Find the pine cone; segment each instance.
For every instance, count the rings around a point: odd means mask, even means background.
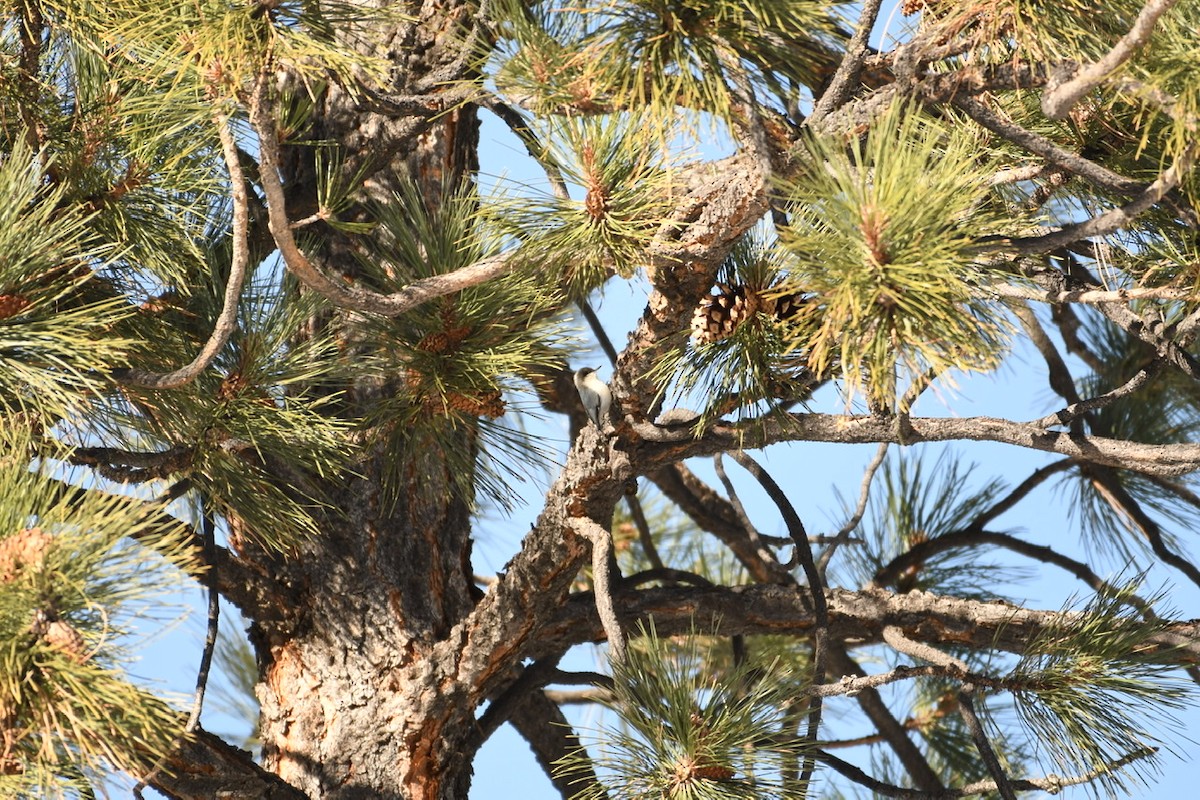
[[[15,579],[20,572],[25,569],[35,570],[40,568],[54,537],[37,527],[24,529],[0,541],[0,583],[8,583]]]
[[[428,352],[437,353],[441,353],[447,350],[450,345],[450,340],[448,335],[443,331],[435,331],[426,335],[416,344],[416,348]]]
[[[88,655],[85,651],[86,645],[85,639],[77,629],[68,623],[61,620],[55,620],[48,623],[45,632],[42,636],[46,643],[62,652],[78,664],[87,661]]]
[[[10,294],[0,294],[0,320],[9,318],[19,313],[30,305],[30,301],[24,295]]]
[[[473,395],[466,395],[455,392],[448,393],[445,399],[445,406],[447,410],[451,409],[475,416],[485,416],[493,419],[503,415],[506,410],[506,402],[502,399],[500,390],[496,390]]]
[[[787,322],[796,316],[808,301],[803,295],[796,293],[790,293],[771,298],[765,301],[763,310],[779,322]]]
[[[724,284],[717,283],[719,293],[705,298],[697,307],[693,315],[691,326],[693,338],[700,344],[707,344],[727,338],[744,322],[760,310],[764,302],[757,291],[745,285],[728,286]]]

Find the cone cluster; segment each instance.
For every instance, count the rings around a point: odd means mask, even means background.
[[[794,293],[767,296],[767,292],[745,284],[731,285],[717,283],[718,294],[705,297],[696,308],[691,321],[692,337],[698,344],[708,344],[728,338],[744,323],[760,313],[776,321],[785,322],[794,317],[806,301],[801,295]]]

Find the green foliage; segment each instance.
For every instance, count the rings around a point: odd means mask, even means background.
[[[815,1],[793,2],[770,0],[699,2],[692,0],[626,0],[589,6],[538,4],[532,12],[515,3],[506,9],[504,34],[514,43],[498,74],[498,83],[505,92],[533,97],[540,107],[573,107],[586,112],[602,109],[636,109],[649,112],[643,119],[651,124],[671,118],[678,107],[711,112],[726,119],[731,111],[731,70],[743,71],[777,89],[783,79],[813,86],[830,66],[832,46],[838,37],[833,3]]]
[[[1099,771],[1097,791],[1102,788],[1112,797],[1128,796],[1135,784],[1146,782],[1158,759],[1157,748],[1164,740],[1149,731],[1174,727],[1172,713],[1195,701],[1195,686],[1176,673],[1178,667],[1142,653],[1149,638],[1164,631],[1168,623],[1161,620],[1145,621],[1127,606],[1128,597],[1136,591],[1138,581],[1110,594],[1096,596],[1062,628],[1050,628],[1031,644],[1010,678],[1016,684],[1013,693],[1021,719],[1055,766],[1067,774]],[[1138,752],[1145,757],[1133,761],[1130,770],[1110,770],[1108,765]]]
[[[521,240],[520,261],[543,273],[547,280],[563,283],[570,298],[581,298],[605,282],[613,272],[628,279],[643,262],[646,248],[663,221],[670,206],[670,163],[663,154],[666,146],[661,133],[620,115],[554,118],[542,133],[547,144],[541,158],[557,168],[568,185],[583,191],[581,200],[552,195],[497,197],[487,212],[500,231]]]
[[[184,525],[164,525],[165,511],[160,505],[93,491],[78,493],[51,476],[53,458],[66,452],[47,452],[36,470],[29,467],[33,439],[16,425],[0,430],[0,724],[4,744],[0,788],[51,796],[66,788],[56,777],[111,767],[135,773],[163,753],[181,729],[182,717],[152,693],[129,682],[122,672],[123,650],[134,619],[148,617],[164,593],[177,589],[178,570],[196,570],[197,561],[189,530]]]
[[[1194,66],[1200,58],[1200,44],[1194,34],[1200,24],[1200,4],[1193,2],[1179,2],[1158,23],[1151,41],[1128,68],[1143,85],[1129,85],[1119,96],[1124,100],[1144,104],[1148,123],[1166,111],[1154,99],[1154,90],[1165,92],[1175,99],[1169,108],[1170,118],[1162,121],[1164,125],[1164,150],[1171,157],[1177,155],[1195,138],[1194,121],[1200,117],[1200,76]],[[1193,201],[1197,195],[1194,181],[1189,184]]]
[[[345,37],[365,32],[370,24],[400,18],[395,12],[368,9],[359,4],[337,0],[315,5],[301,2],[262,3],[209,0],[183,4],[165,5],[133,0],[97,3],[87,0],[53,2],[63,26],[93,42],[99,53],[137,65],[140,71],[169,76],[176,86],[185,86],[213,97],[231,97],[243,90],[265,68],[286,68],[306,81],[325,81],[331,74],[349,82],[356,71],[380,80],[387,72],[383,61],[348,48]]]
[[[151,390],[126,386],[94,422],[94,433],[122,445],[185,449],[190,454],[182,471],[218,511],[244,521],[264,546],[284,551],[317,531],[314,516],[325,503],[317,480],[332,480],[348,462],[347,435],[352,424],[332,414],[338,398],[319,389],[338,369],[337,351],[326,335],[300,336],[300,331],[321,305],[312,295],[302,295],[287,281],[282,289],[267,282],[244,292],[234,335],[210,367],[195,380],[175,389]],[[179,364],[158,361],[173,352],[149,336],[143,342],[157,346],[142,353],[142,362],[156,369],[171,369]],[[215,317],[222,287],[209,286],[207,313]],[[289,475],[287,486],[271,475]],[[162,330],[161,320],[153,320],[153,330]],[[180,351],[191,353],[193,348],[181,345]]]
[[[746,662],[718,674],[698,637],[692,635],[681,641],[659,639],[652,627],[631,644],[626,662],[614,665],[613,698],[605,703],[619,716],[623,727],[600,729],[593,759],[604,785],[591,785],[572,796],[579,800],[616,796],[624,798],[684,798],[695,800],[804,797],[804,793],[790,770],[804,754],[804,744],[789,734],[789,711],[798,690],[789,670],[780,662]],[[559,762],[559,773],[570,779],[587,755],[578,753]]]
[[[540,467],[549,457],[536,440],[503,421],[510,407],[504,397],[544,371],[567,361],[560,347],[565,335],[558,313],[563,297],[539,275],[519,268],[484,286],[472,287],[424,304],[398,317],[365,319],[360,339],[348,354],[377,381],[394,389],[367,411],[367,424],[381,435],[389,460],[391,497],[419,474],[419,491],[443,492],[457,486],[469,498],[477,490],[503,505],[513,497],[511,483],[525,480],[530,467]],[[497,243],[479,224],[475,197],[470,189],[443,188],[441,205],[435,209],[410,182],[388,203],[375,208],[383,235],[373,238],[364,266],[385,290],[394,291],[418,279],[451,272],[498,253]]]
[[[23,140],[16,141],[10,153],[0,158],[0,195],[7,199],[0,209],[0,415],[26,410],[45,425],[77,408],[103,384],[98,375],[123,361],[131,342],[111,330],[130,311],[124,300],[95,292],[92,269],[104,266],[113,250],[90,235],[87,217],[75,210],[61,208],[65,200],[62,188],[45,188],[48,166],[34,158]]]
[[[1129,28],[1144,4],[1136,0],[1064,0],[1060,3],[1041,0],[997,0],[984,4],[931,3],[926,11],[952,27],[970,27],[979,31],[979,40],[987,42],[988,48],[976,48],[981,55],[995,59],[1048,60],[1073,59],[1093,61],[1108,51]]]
[[[980,161],[976,136],[964,125],[948,127],[902,105],[895,105],[863,138],[849,143],[812,137],[805,141],[804,163],[797,178],[786,188],[792,220],[783,243],[791,260],[785,289],[814,294],[820,326],[793,341],[796,347],[807,348],[812,369],[822,375],[837,363],[851,392],[863,389],[873,403],[890,407],[896,402],[895,381],[898,367],[917,374],[958,369],[985,370],[995,367],[1004,347],[1006,324],[976,285],[981,275],[971,264],[980,238],[1007,230],[1014,224],[989,204],[991,165]]]

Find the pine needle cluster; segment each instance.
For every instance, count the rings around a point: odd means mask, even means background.
[[[738,80],[730,70],[747,73],[780,94],[789,94],[783,86],[816,83],[820,69],[829,67],[831,44],[839,37],[834,2],[762,0],[748,2],[681,0],[623,0],[590,6],[538,4],[532,12],[514,3],[508,10],[505,33],[512,43],[497,79],[502,91],[532,98],[543,107],[573,108],[585,112],[639,109],[649,121],[670,119],[680,107],[729,118],[734,93],[730,87]]]
[[[161,603],[161,593],[177,590],[180,570],[197,570],[198,563],[187,527],[156,522],[162,508],[126,497],[89,492],[72,499],[75,490],[51,476],[52,460],[33,471],[27,467],[32,438],[15,426],[0,430],[0,642],[0,793],[12,797],[24,792],[50,798],[71,789],[71,776],[110,768],[135,773],[166,751],[182,727],[182,717],[152,693],[129,682],[121,669],[131,621]]]
[[[1127,796],[1135,784],[1145,782],[1155,767],[1162,739],[1149,731],[1175,728],[1172,713],[1194,702],[1195,687],[1176,673],[1176,667],[1144,654],[1148,638],[1162,632],[1167,623],[1138,617],[1127,603],[1139,583],[1133,581],[1120,590],[1097,596],[1076,613],[1066,629],[1050,629],[1031,645],[1010,678],[1016,683],[1013,693],[1021,719],[1051,761],[1066,774],[1098,772],[1097,785],[1113,797]],[[1110,765],[1139,753],[1129,769],[1113,770]]]
[[[486,212],[499,230],[521,241],[521,262],[564,285],[568,297],[579,299],[604,283],[614,273],[628,279],[643,262],[648,244],[663,222],[670,207],[671,160],[662,133],[623,115],[551,118],[541,132],[546,143],[541,158],[559,172],[567,190],[578,192],[578,198],[546,193],[517,197],[496,197]]]
[[[424,469],[424,456],[433,451],[446,460],[447,475],[420,482],[425,488],[457,486],[469,497],[478,489],[489,498],[505,504],[512,496],[511,483],[524,480],[529,467],[543,464],[547,455],[535,440],[518,430],[508,410],[510,393],[520,389],[540,371],[565,362],[565,331],[558,313],[564,297],[538,273],[520,267],[500,279],[429,302],[397,318],[364,320],[361,342],[354,343],[349,354],[383,386],[390,387],[375,406],[367,410],[367,424],[382,435],[392,465],[393,489],[408,485],[409,476]],[[469,187],[446,187],[439,206],[432,207],[413,184],[405,184],[390,202],[376,208],[379,226],[385,231],[364,259],[364,266],[385,289],[395,290],[421,278],[446,273],[499,254],[498,239],[479,224],[477,200]]]
[[[993,507],[1006,492],[1002,481],[992,480],[972,488],[971,477],[979,472],[975,465],[961,463],[957,458],[944,454],[930,461],[904,456],[888,458],[876,480],[881,482],[874,491],[862,529],[863,544],[848,550],[849,585],[867,584],[892,559],[920,544],[969,529],[979,515]],[[980,555],[979,548],[964,547],[941,552],[900,572],[891,588],[898,592],[923,591],[987,601],[1008,597],[1024,576],[1020,569],[1000,565]]]
[[[613,699],[607,703],[623,724],[598,731],[597,751],[590,761],[598,768],[601,784],[592,784],[573,796],[578,800],[607,797],[705,800],[804,797],[794,769],[804,753],[804,744],[789,734],[789,711],[797,687],[780,661],[744,663],[718,675],[696,635],[677,640],[659,639],[652,627],[631,644],[627,660],[614,666]],[[559,773],[569,779],[588,756],[582,752],[559,762]]]
[[[782,242],[790,261],[785,289],[813,295],[820,326],[792,343],[807,350],[812,371],[824,375],[836,364],[845,379],[848,393],[862,389],[873,403],[890,408],[896,401],[895,380],[900,369],[915,373],[994,369],[1005,346],[1006,325],[979,287],[980,273],[972,264],[980,236],[997,235],[1013,224],[989,203],[991,167],[980,159],[977,140],[965,125],[948,128],[898,103],[864,137],[847,143],[834,139],[811,137],[805,141],[804,168],[786,188],[792,220]]]

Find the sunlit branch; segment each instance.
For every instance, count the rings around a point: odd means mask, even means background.
[[[1148,40],[1158,19],[1175,4],[1176,0],[1149,0],[1139,13],[1130,29],[1113,47],[1110,51],[1093,63],[1083,66],[1068,80],[1048,88],[1043,94],[1041,104],[1043,112],[1052,119],[1063,119],[1074,105],[1086,94],[1096,87],[1111,73],[1134,55]]]
[[[986,129],[1062,167],[1104,190],[1129,195],[1143,192],[1148,188],[1146,184],[1124,177],[1058,145],[1048,138],[1023,128],[990,109],[978,100],[970,96],[956,95],[952,101],[953,105],[963,111],[972,119]]]
[[[964,440],[997,442],[1070,457],[1076,460],[1164,476],[1177,476],[1200,469],[1200,443],[1151,444],[1049,430],[1036,424],[988,417],[941,418],[918,417],[911,419],[911,428],[904,437],[904,443]],[[636,462],[651,468],[662,459],[675,460],[742,448],[751,449],[786,441],[812,441],[850,443],[901,443],[901,435],[891,417],[876,415],[837,415],[814,413],[800,413],[715,425],[700,438],[693,438],[690,431],[676,431],[639,422],[632,427],[642,438],[651,460]]]
[[[858,83],[868,51],[869,36],[874,27],[882,4],[882,0],[864,0],[856,28],[847,45],[846,51],[825,91],[817,101],[810,117],[810,124],[816,124],[848,100]]]
[[[999,282],[988,286],[988,291],[1000,297],[1028,300],[1046,303],[1068,303],[1097,304],[1148,299],[1161,300],[1187,300],[1195,297],[1195,291],[1168,287],[1135,287],[1127,289],[1107,290],[1095,290],[1085,289],[1064,291],[1040,290]]]

